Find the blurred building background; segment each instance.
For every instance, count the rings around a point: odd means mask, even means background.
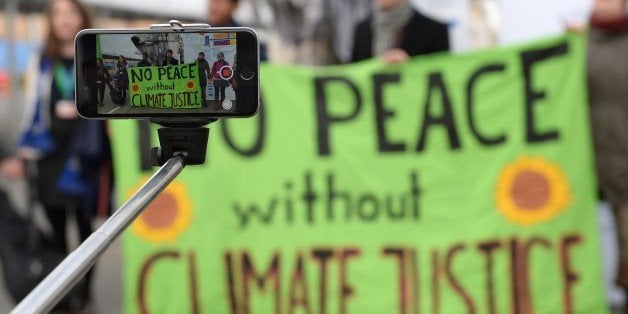
[[[279,63],[326,64],[347,61],[351,47],[353,26],[369,14],[370,5],[368,1],[356,0],[318,0],[314,1],[292,0],[241,0],[236,17],[242,24],[255,27],[269,47],[269,61]],[[510,43],[563,32],[565,21],[584,20],[590,6],[590,0],[523,1],[505,0],[412,0],[413,4],[423,12],[448,24],[450,29],[451,46],[455,52],[490,47],[497,44]],[[0,5],[0,85],[0,98],[5,99],[19,93],[24,79],[23,73],[27,63],[29,54],[37,49],[47,29],[42,14],[49,0],[1,0]],[[186,22],[204,22],[209,1],[197,0],[160,1],[140,0],[84,0],[93,7],[97,27],[117,27],[138,28],[145,27],[152,23],[165,23],[172,18]],[[323,51],[330,51],[331,56],[320,56]]]

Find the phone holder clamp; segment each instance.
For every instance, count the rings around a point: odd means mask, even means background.
[[[150,122],[157,123],[163,127],[158,129],[159,147],[152,147],[150,156],[151,166],[162,166],[165,162],[174,157],[179,157],[183,159],[186,165],[199,165],[204,163],[209,137],[209,130],[205,125],[215,122],[217,119],[208,119],[192,121],[180,121],[176,122],[168,121],[161,121],[158,119],[151,119]]]
[[[198,23],[184,24],[177,20],[170,20],[168,24],[152,24],[148,27],[151,29],[160,29],[167,28],[171,29],[175,31],[182,31],[186,29],[199,29],[199,30],[211,28],[211,25],[204,23]]]

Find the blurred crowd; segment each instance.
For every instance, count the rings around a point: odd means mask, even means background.
[[[109,215],[112,185],[111,155],[105,122],[84,120],[78,117],[74,103],[73,61],[74,55],[73,38],[79,30],[93,26],[108,27],[127,25],[94,25],[91,10],[78,0],[51,0],[45,17],[43,45],[37,51],[29,67],[20,110],[23,122],[14,132],[17,136],[0,147],[0,175],[11,180],[37,177],[34,186],[36,200],[43,208],[52,230],[52,243],[59,251],[69,251],[66,227],[69,216],[73,216],[82,241],[91,233],[94,216]],[[404,0],[263,0],[207,0],[206,22],[214,26],[236,26],[243,25],[259,27],[264,41],[262,58],[271,62],[310,65],[342,64],[376,58],[392,63],[402,63],[414,56],[456,50],[451,29],[457,26],[452,21],[424,11],[414,1]],[[620,255],[617,282],[622,288],[628,288],[628,0],[593,0],[590,19],[560,21],[566,30],[588,35],[588,77],[591,119],[601,198],[612,204],[617,222]],[[466,49],[486,48],[498,44],[499,0],[467,0]],[[245,16],[246,23],[238,22],[238,16]],[[89,298],[88,287],[83,296]]]

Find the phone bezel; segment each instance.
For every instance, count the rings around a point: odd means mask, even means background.
[[[172,29],[165,28],[151,29],[88,29],[80,31],[75,38],[75,67],[76,101],[79,114],[85,118],[106,119],[147,119],[172,120],[172,121],[214,118],[241,117],[249,117],[255,115],[259,107],[259,53],[259,41],[257,35],[253,29],[246,27],[211,27],[209,28]],[[236,112],[200,112],[162,113],[156,112],[152,113],[138,114],[113,113],[109,114],[99,113],[94,90],[96,84],[88,79],[88,71],[95,70],[96,60],[96,34],[144,34],[167,33],[228,33],[236,33],[236,52],[238,56],[238,67],[234,76],[238,81],[238,87],[235,92],[237,101]],[[252,79],[248,80],[239,79],[239,69],[245,66],[253,67],[255,73]]]

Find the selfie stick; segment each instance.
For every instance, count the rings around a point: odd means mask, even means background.
[[[11,311],[12,314],[25,313],[48,313],[88,271],[97,260],[106,250],[158,195],[162,191],[170,184],[186,165],[204,164],[209,134],[209,129],[202,126],[217,120],[208,118],[202,120],[184,121],[170,121],[150,120],[163,126],[158,131],[160,146],[152,149],[151,154],[151,164],[162,167],[125,203],[97,230],[93,233],[75,250],[71,253]],[[173,28],[188,26],[177,21],[172,21],[167,25]],[[210,27],[206,24],[192,24],[194,28],[205,27]]]
[[[135,219],[150,203],[181,171],[185,165],[184,159],[180,157],[174,157],[169,160],[124,204],[97,230],[91,235],[75,250],[70,254],[32,291],[23,299],[11,313],[46,313],[50,311],[85,274],[110,245]]]

